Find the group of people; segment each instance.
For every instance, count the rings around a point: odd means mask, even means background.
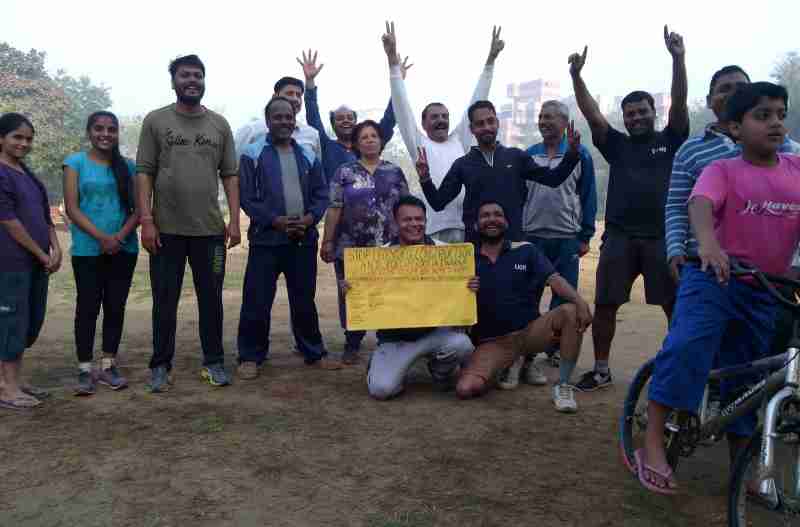
[[[497,380],[501,389],[548,382],[534,358],[542,352],[558,357],[559,374],[551,395],[557,411],[575,412],[574,390],[590,392],[613,384],[609,360],[619,307],[629,301],[633,281],[643,275],[647,304],[660,305],[671,324],[651,382],[648,439],[632,468],[647,489],[671,494],[677,487],[663,454],[663,425],[670,408],[697,410],[710,365],[740,362],[766,351],[774,330],[775,304],[752,284],[729,281],[728,254],[772,273],[787,273],[800,237],[800,160],[783,124],[789,99],[784,88],[765,82],[752,83],[740,66],[726,66],[712,75],[707,101],[717,120],[698,136],[689,138],[685,52],[682,36],[664,29],[664,43],[672,59],[671,105],[666,128],[657,132],[654,97],[643,91],[630,92],[620,103],[626,133],[611,127],[582,79],[589,48],[568,58],[577,105],[589,124],[593,143],[610,165],[608,196],[593,310],[577,291],[579,259],[589,251],[597,208],[593,160],[570,121],[570,108],[558,101],[545,101],[538,116],[542,141],[525,151],[498,143],[498,116],[488,97],[496,59],[504,47],[499,28],[493,30],[489,54],[467,111],[451,132],[448,107],[435,101],[423,107],[420,131],[404,83],[410,64],[398,54],[395,26],[388,23],[382,41],[389,65],[390,100],[381,122],[358,120],[355,110],[343,105],[328,114],[334,137],[328,137],[317,102],[318,55],[310,50],[298,58],[305,80],[285,76],[276,83],[261,122],[234,137],[226,119],[200,104],[205,91],[206,67],[196,55],[181,56],[168,67],[177,102],[145,116],[135,164],[119,154],[119,120],[109,111],[90,115],[86,130],[91,147],[64,159],[64,199],[72,235],[71,256],[76,285],[75,342],[79,368],[76,395],[93,395],[98,383],[118,390],[128,385],[115,362],[138,251],[137,226],[150,263],[153,337],[150,390],[156,394],[170,388],[179,296],[188,259],[198,302],[203,378],[214,387],[231,382],[224,365],[222,293],[227,250],[241,242],[240,207],[250,219],[248,255],[237,338],[239,378],[256,379],[269,353],[270,316],[279,275],[285,275],[295,348],[311,368],[334,369],[359,362],[364,331],[347,331],[346,300],[350,290],[343,257],[345,248],[469,242],[475,245],[476,275],[464,285],[477,295],[477,324],[470,328],[442,327],[381,329],[367,369],[369,395],[382,400],[399,395],[411,364],[425,356],[434,385],[465,398],[479,396]],[[34,343],[45,317],[48,276],[60,267],[62,255],[44,188],[23,162],[33,143],[34,125],[20,113],[0,116],[0,244],[6,255],[0,264],[0,407],[21,410],[37,406],[48,393],[20,381],[22,352]],[[318,256],[335,267],[345,348],[340,361],[330,359],[320,331],[315,297]],[[380,156],[396,125],[414,161],[423,196],[412,196],[403,170]],[[573,384],[572,375],[588,325],[593,327],[594,367]],[[752,432],[752,418],[729,432],[733,453]],[[102,359],[95,369],[93,352],[97,319],[103,309]],[[548,312],[538,312],[545,285],[554,293]],[[226,223],[218,199],[221,181],[230,214]],[[308,125],[297,121],[304,101]]]

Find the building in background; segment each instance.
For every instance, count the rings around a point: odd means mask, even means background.
[[[561,87],[557,80],[540,79],[524,82],[507,84],[507,96],[511,99],[511,103],[503,104],[500,109],[499,115],[500,127],[498,135],[501,143],[510,146],[522,146],[531,143],[531,134],[538,134],[537,126],[538,116],[543,102],[552,99],[561,100]]]

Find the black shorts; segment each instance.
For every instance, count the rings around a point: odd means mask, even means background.
[[[646,304],[664,306],[674,303],[676,292],[676,286],[671,277],[666,257],[665,242],[663,238],[635,238],[616,231],[606,230],[603,236],[596,276],[596,290],[595,305],[621,305],[629,302],[632,285],[640,274],[644,278]]]

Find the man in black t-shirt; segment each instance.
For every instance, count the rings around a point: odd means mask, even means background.
[[[653,97],[648,92],[634,91],[622,100],[623,121],[629,136],[611,127],[588,90],[580,74],[586,60],[587,51],[569,56],[570,72],[578,105],[589,124],[593,141],[610,166],[606,211],[605,228],[596,278],[596,308],[593,329],[595,364],[593,371],[587,372],[575,386],[582,391],[592,391],[613,384],[608,362],[616,324],[616,314],[620,306],[629,301],[632,284],[640,274],[644,276],[646,302],[651,305],[661,305],[669,321],[675,298],[675,286],[669,274],[664,241],[664,209],[674,155],[690,133],[687,103],[687,80],[684,45],[681,35],[670,33],[665,25],[664,40],[673,62],[671,104],[667,126],[660,132],[655,131],[655,110]]]

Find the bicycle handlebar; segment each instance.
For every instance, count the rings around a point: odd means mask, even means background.
[[[751,265],[740,261],[735,258],[729,257],[731,275],[737,277],[752,277],[774,298],[781,304],[788,308],[800,311],[800,304],[795,300],[788,299],[779,291],[775,288],[774,284],[786,285],[790,287],[795,291],[800,290],[800,281],[781,276],[763,272]],[[699,258],[691,257],[686,261],[700,264]]]

